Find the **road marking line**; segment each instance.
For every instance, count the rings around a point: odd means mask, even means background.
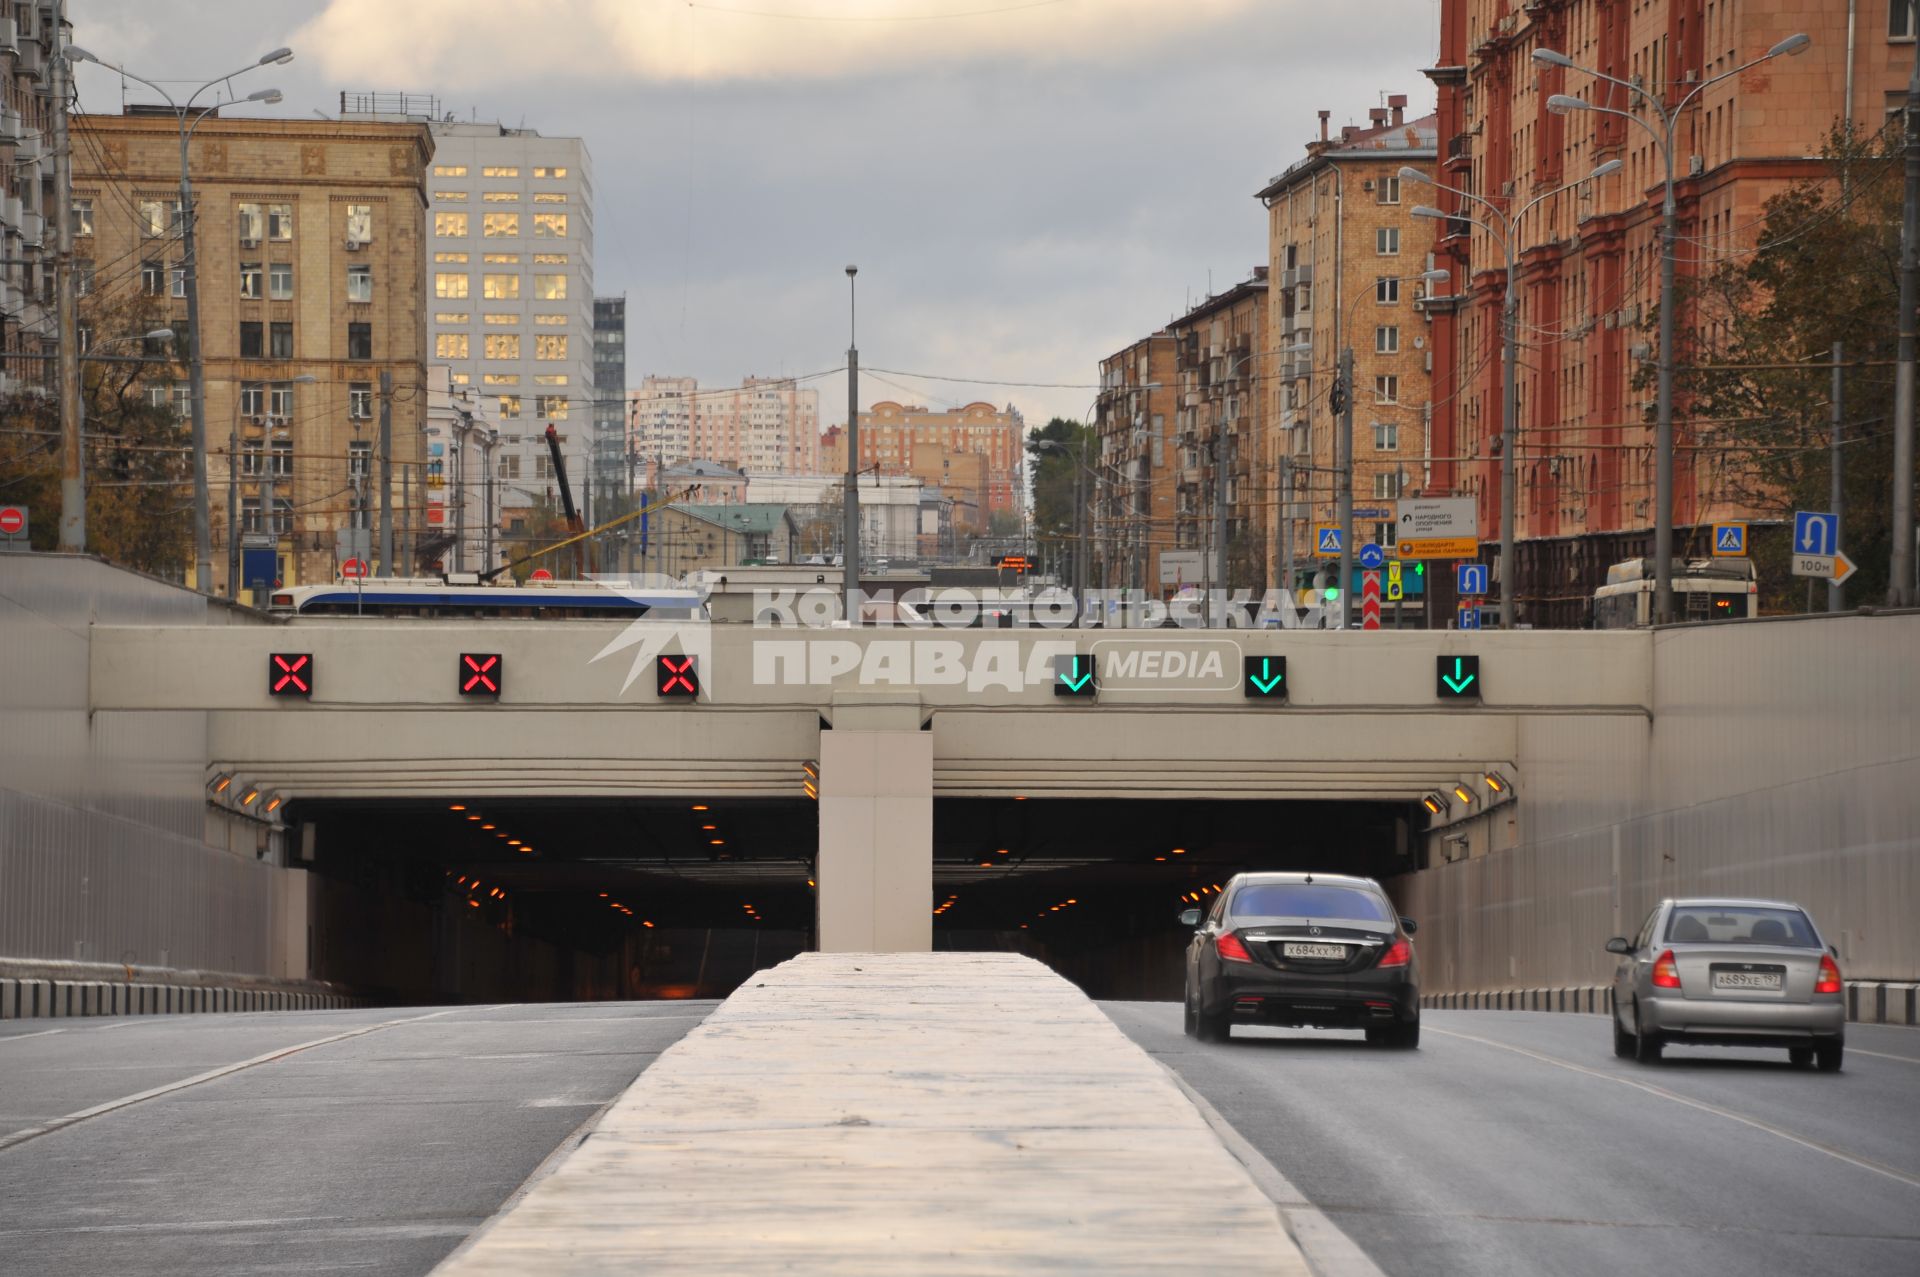
[[[400,1025],[437,1018],[465,1008],[451,1008],[422,1015],[400,1018],[366,1026],[297,1044],[138,1093],[113,1100],[53,1119],[37,1127],[29,1128],[0,1138],[0,1152],[33,1139],[93,1118],[227,1076],[260,1065],[270,1063],[300,1052]]]
[[[61,1033],[65,1031],[62,1027],[22,1034],[0,1036],[0,1042],[15,1041]]]
[[[1920,1188],[1920,1178],[1884,1164],[1843,1151],[1771,1125],[1758,1119],[1702,1101],[1696,1100],[1648,1083],[1605,1072],[1525,1048],[1457,1031],[1440,1029],[1429,1024],[1428,1032],[1473,1042],[1522,1055],[1550,1065],[1637,1089],[1652,1095],[1734,1121],[1913,1187]]]
[[[1869,1050],[1849,1045],[1846,1049],[1847,1054],[1858,1054],[1882,1059],[1895,1060],[1911,1064],[1920,1065],[1920,1060],[1913,1057],[1907,1057]]]
[[[1157,1060],[1201,1115],[1234,1158],[1243,1164],[1257,1188],[1275,1204],[1287,1229],[1313,1272],[1320,1277],[1386,1277],[1383,1271],[1320,1208],[1313,1205],[1261,1151],[1240,1134],[1222,1114],[1163,1060]]]

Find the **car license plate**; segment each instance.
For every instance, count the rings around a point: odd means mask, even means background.
[[[1288,942],[1283,945],[1283,957],[1325,960],[1343,960],[1348,956],[1345,945],[1331,944],[1297,943]]]
[[[1713,973],[1712,984],[1715,989],[1744,990],[1748,989],[1777,991],[1783,987],[1782,974],[1772,972],[1737,972],[1720,971]]]

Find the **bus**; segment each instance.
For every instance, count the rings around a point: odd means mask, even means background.
[[[704,593],[699,590],[596,580],[559,580],[530,582],[524,585],[484,585],[471,572],[460,578],[380,578],[326,585],[299,586],[271,591],[269,612],[306,616],[369,616],[425,618],[515,618],[535,620],[649,618],[660,620],[706,619]]]
[[[1674,561],[1672,580],[1677,621],[1696,621],[1750,618],[1758,616],[1759,598],[1755,569],[1750,559],[1725,557]],[[1623,561],[1608,568],[1606,583],[1595,592],[1593,602],[1593,629],[1619,629],[1650,626],[1655,585],[1653,560],[1642,558]]]

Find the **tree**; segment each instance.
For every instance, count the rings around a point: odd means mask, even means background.
[[[1676,401],[1694,422],[1694,463],[1698,487],[1789,521],[1794,509],[1826,510],[1830,505],[1831,345],[1844,343],[1844,373],[1843,411],[1844,544],[1860,570],[1848,585],[1850,596],[1864,600],[1882,596],[1887,583],[1891,520],[1893,359],[1896,354],[1902,187],[1900,138],[1890,129],[1866,139],[1835,130],[1822,151],[1831,166],[1827,176],[1797,184],[1766,204],[1756,252],[1718,265],[1691,287],[1695,321],[1683,327],[1686,346],[1676,357]],[[1789,611],[1804,608],[1805,585],[1787,573],[1790,547],[1783,536],[1756,543],[1764,610]]]
[[[1079,422],[1055,416],[1044,426],[1030,432],[1027,442],[1034,534],[1039,547],[1054,545],[1057,555],[1076,535],[1076,503],[1084,489],[1077,486],[1080,465],[1090,462],[1096,440],[1094,430]]]

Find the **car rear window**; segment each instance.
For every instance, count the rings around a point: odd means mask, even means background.
[[[1668,921],[1665,934],[1666,941],[1676,943],[1746,944],[1812,948],[1820,947],[1809,919],[1798,909],[1724,905],[1686,905],[1676,907]]]
[[[1301,883],[1297,884],[1254,884],[1242,887],[1232,896],[1231,911],[1237,917],[1292,917],[1387,922],[1393,918],[1385,900],[1371,892],[1357,887]]]

